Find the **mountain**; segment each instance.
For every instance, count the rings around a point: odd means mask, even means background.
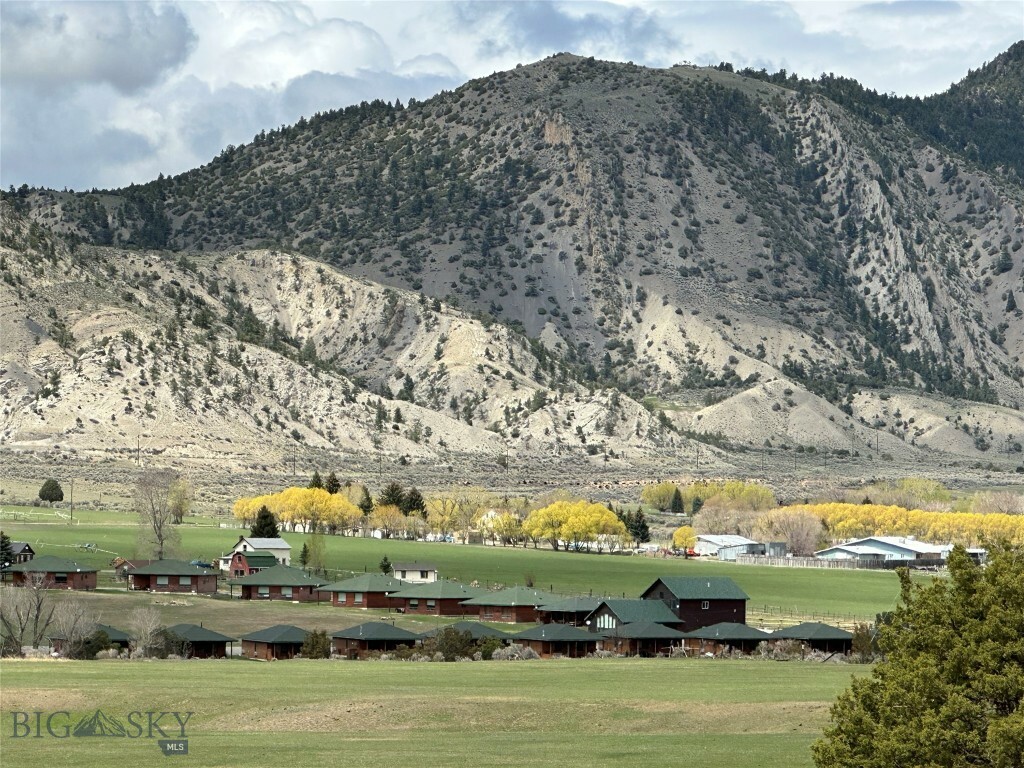
[[[943,453],[1020,462],[1024,321],[1021,309],[1024,194],[1007,158],[1002,172],[986,172],[1000,155],[998,129],[980,133],[976,151],[963,150],[952,104],[971,104],[975,121],[1020,131],[1020,105],[1007,95],[1022,54],[1018,45],[928,106],[950,116],[939,139],[900,110],[853,88],[686,66],[658,70],[562,55],[469,83],[425,102],[361,104],[263,134],[188,173],[121,190],[78,193],[24,189],[4,194],[10,210],[2,268],[6,327],[19,343],[3,353],[14,403],[0,425],[6,445],[73,441],[105,451],[130,442],[131,430],[107,424],[108,408],[152,409],[144,428],[170,452],[251,455],[257,437],[326,450],[363,450],[370,439],[387,455],[437,461],[445,451],[497,455],[508,447],[542,459],[553,447],[589,462],[663,460],[677,465],[703,441],[710,461],[742,463],[742,451],[885,452],[925,463]],[[36,395],[47,390],[48,367],[91,381],[102,417],[73,437],[40,422],[50,408],[66,426],[80,399],[40,406]]]

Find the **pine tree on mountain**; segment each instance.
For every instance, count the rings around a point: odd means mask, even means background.
[[[308,488],[312,489],[316,488],[323,489],[324,485],[318,471],[315,470],[309,483]]]
[[[275,517],[268,507],[264,505],[258,510],[256,518],[250,530],[251,536],[255,538],[280,538],[280,532]]]
[[[329,493],[333,495],[339,492],[341,488],[341,484],[334,471],[331,471],[324,482],[324,489]]]
[[[1005,312],[1009,313],[1017,311],[1017,304],[1015,298],[1013,290],[1009,291],[1007,302],[1005,308]]]

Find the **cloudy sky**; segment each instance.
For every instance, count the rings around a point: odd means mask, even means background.
[[[0,183],[76,189],[111,188],[175,174],[207,162],[228,144],[246,143],[261,130],[295,122],[301,116],[370,99],[423,99],[468,80],[562,51],[659,67],[687,61],[697,64],[727,62],[774,71],[782,67],[808,77],[826,71],[848,75],[879,91],[924,95],[937,92],[1024,37],[1023,0],[970,1],[904,0],[897,2],[598,0],[290,2],[24,2],[5,0],[0,5]]]

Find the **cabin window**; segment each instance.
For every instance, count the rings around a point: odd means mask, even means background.
[[[404,580],[405,578],[406,580],[406,572],[407,571],[403,570],[399,572],[399,578]]]
[[[190,586],[192,582],[192,576],[179,576],[178,582],[179,586]]]
[[[431,609],[435,608],[436,602],[432,599],[428,599],[427,602],[427,609]]]
[[[288,586],[281,587],[281,597],[290,598],[293,596],[293,591],[292,587]]]
[[[354,604],[362,604],[364,600],[364,596],[363,593],[354,593]]]
[[[343,604],[347,602],[348,598],[348,593],[344,592],[342,592],[338,594],[338,601]]]
[[[258,586],[258,595],[262,597],[269,597],[269,586]]]
[[[709,601],[702,601],[701,605],[701,609],[705,610],[709,609]]]
[[[502,618],[508,619],[512,616],[511,608],[507,607],[504,607],[501,612]]]
[[[600,629],[614,629],[616,626],[615,617],[608,614],[600,614],[597,618],[597,627]]]
[[[157,576],[156,580],[156,584],[160,586],[165,586],[169,585],[169,576]]]
[[[423,579],[427,579],[428,577],[428,571],[424,570],[420,570],[420,578]]]
[[[68,584],[68,575],[65,573],[54,573],[54,584]]]
[[[419,604],[419,603],[418,599],[410,599],[408,602],[410,610],[411,609],[417,609]]]

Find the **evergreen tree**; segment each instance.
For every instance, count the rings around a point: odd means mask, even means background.
[[[811,750],[818,768],[885,768],[898,765],[909,766],[1019,768],[1024,748],[1024,551],[998,544],[991,548],[986,566],[975,565],[962,547],[955,547],[947,562],[949,577],[924,583],[912,581],[908,569],[900,569],[901,601],[890,621],[878,627],[878,644],[884,656],[869,676],[857,677],[831,708],[831,723]]]
[[[0,569],[5,568],[13,563],[13,552],[11,539],[0,529]]]
[[[385,487],[378,498],[378,504],[381,506],[395,506],[402,509],[405,499],[405,492],[401,484],[394,482],[390,482]]]
[[[650,530],[644,514],[639,508],[632,519],[632,527],[628,529],[634,540],[638,543],[645,543],[650,541]]]
[[[1005,312],[1009,313],[1017,311],[1017,305],[1013,291],[1011,290],[1008,295],[1007,302],[1005,308]]]
[[[411,514],[423,514],[425,511],[425,501],[420,491],[416,488],[412,487],[404,494],[402,503],[400,506],[401,511],[407,516]]]
[[[392,564],[386,554],[381,558],[379,565],[379,569],[382,574],[386,575],[392,572]]]
[[[299,562],[301,567],[305,568],[309,560],[309,547],[308,542],[304,542],[299,557]]]
[[[267,506],[263,505],[259,509],[255,520],[250,530],[251,537],[259,538],[280,538],[280,533],[276,519]]]
[[[38,493],[38,497],[43,501],[51,503],[63,501],[64,497],[63,491],[58,481],[53,478],[49,478],[42,485]]]
[[[308,488],[312,489],[316,488],[323,489],[324,485],[318,471],[315,470],[309,483]]]
[[[339,492],[341,488],[341,484],[334,471],[331,471],[324,482],[324,489],[329,493],[333,495]]]
[[[670,512],[676,515],[680,515],[684,514],[684,505],[681,492],[677,486],[672,496],[670,507]]]
[[[319,629],[315,629],[308,634],[306,641],[302,644],[301,657],[309,659],[325,659],[330,658],[331,650],[331,641],[325,630]]]
[[[368,489],[364,487],[362,493],[362,497],[357,505],[364,515],[368,515],[373,511],[374,505],[373,500],[369,493]]]

